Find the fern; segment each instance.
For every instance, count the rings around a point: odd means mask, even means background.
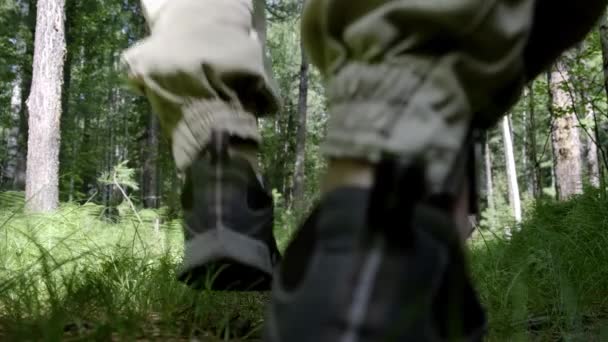
[[[124,187],[130,188],[134,190],[139,190],[139,185],[135,179],[135,170],[131,168],[127,167],[128,159],[116,165],[110,172],[103,172],[97,180],[102,184],[109,185],[113,185],[117,183]]]

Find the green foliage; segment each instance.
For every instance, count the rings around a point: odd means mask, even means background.
[[[23,192],[11,191],[6,191],[4,192],[0,192],[0,209],[3,210],[13,211],[18,210],[23,208],[25,204],[25,195]]]
[[[110,172],[105,172],[98,178],[98,182],[102,184],[109,185],[119,184],[119,185],[135,190],[139,190],[139,186],[135,178],[135,170],[126,166],[130,161],[123,161],[115,166]]]
[[[140,212],[144,225],[131,221],[111,225],[98,219],[103,207],[92,203],[82,206],[73,204],[64,204],[57,214],[32,217],[13,210],[0,210],[0,306],[0,340],[116,339],[121,340],[149,339],[233,337],[259,337],[266,296],[253,294],[227,294],[192,291],[175,281],[175,273],[182,248],[182,235],[179,221],[161,220],[160,233],[153,230],[153,221],[165,217],[163,213],[149,210]],[[471,266],[483,302],[489,313],[490,325],[489,341],[522,340],[573,340],[605,339],[608,325],[608,263],[608,202],[600,200],[597,192],[589,190],[587,194],[566,203],[540,202],[532,209],[521,230],[508,241],[484,231],[471,242]],[[286,223],[275,228],[282,249],[293,234],[293,215],[283,209],[281,197],[275,192],[278,207],[277,222]],[[6,204],[8,199],[18,206],[22,204],[22,195],[3,193],[0,199]]]
[[[272,193],[274,201],[275,210],[274,215],[275,219],[274,224],[274,231],[278,246],[281,251],[285,250],[297,228],[296,216],[288,205],[284,197],[275,189]]]
[[[283,102],[282,110],[274,116],[260,120],[261,133],[263,137],[262,150],[262,163],[268,179],[270,187],[280,192],[287,206],[291,207],[291,197],[293,177],[293,170],[295,163],[295,142],[297,126],[297,109],[299,90],[299,72],[301,64],[300,55],[300,39],[299,30],[293,30],[293,27],[299,27],[299,11],[298,2],[286,2],[275,8],[287,16],[281,16],[280,20],[272,20],[269,27],[268,43],[273,65],[273,74],[279,86]],[[306,202],[311,203],[316,198],[320,175],[325,167],[325,162],[319,151],[319,146],[325,134],[325,127],[327,119],[327,105],[320,77],[316,69],[312,68],[309,80],[309,96],[307,116],[307,142],[305,160],[306,190],[305,194]]]
[[[147,339],[160,340],[196,338],[209,341],[213,336],[224,338],[259,336],[265,296],[258,294],[245,295],[233,293],[223,294],[193,291],[175,280],[177,265],[182,246],[182,234],[178,223],[162,224],[160,234],[150,228],[128,223],[117,225],[106,224],[95,217],[102,208],[95,205],[79,206],[72,204],[63,206],[57,214],[34,217],[8,211],[0,211],[0,230],[2,234],[0,241],[0,341],[47,340],[137,340]],[[143,218],[153,214],[141,212]]]
[[[565,203],[539,201],[519,232],[515,233],[510,242],[483,232],[473,241],[472,268],[480,290],[482,300],[489,312],[492,340],[500,341],[509,340],[514,336],[524,336],[526,340],[538,339],[543,340],[587,340],[592,336],[604,336],[601,331],[607,332],[608,324],[608,251],[605,247],[608,243],[608,202],[601,200],[598,192],[589,190],[586,194]]]

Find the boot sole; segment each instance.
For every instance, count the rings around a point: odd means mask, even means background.
[[[233,231],[227,228],[220,228],[198,235],[185,243],[184,259],[182,267],[178,274],[178,280],[196,289],[203,289],[215,291],[269,291],[272,283],[273,266],[269,249],[264,243]]]

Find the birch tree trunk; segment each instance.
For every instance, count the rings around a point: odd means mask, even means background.
[[[27,161],[26,186],[27,209],[32,212],[49,212],[57,209],[59,199],[58,182],[59,162],[61,101],[64,59],[66,51],[64,26],[65,16],[65,0],[38,0],[32,84],[27,104],[29,111],[29,128]]]
[[[577,125],[577,119],[573,110],[572,98],[568,95],[564,89],[564,82],[567,82],[568,77],[567,72],[560,62],[548,73],[548,81],[550,98],[551,100],[550,109],[554,118],[551,137],[552,141],[556,186],[556,193],[559,200],[566,200],[574,195],[583,193],[582,174],[582,165],[580,135]]]
[[[301,56],[300,79],[299,89],[298,110],[297,130],[296,137],[296,151],[293,184],[293,203],[297,213],[301,213],[305,207],[304,199],[305,179],[305,167],[306,145],[307,122],[309,75],[309,64],[304,50],[301,46]]]
[[[521,223],[522,218],[521,203],[517,175],[513,144],[512,138],[510,121],[508,116],[504,116],[502,124],[503,137],[505,156],[507,171],[508,186],[510,203],[512,208],[515,221],[517,224]]]

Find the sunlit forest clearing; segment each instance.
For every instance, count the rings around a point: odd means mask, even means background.
[[[67,0],[65,4],[65,54],[58,78],[59,95],[39,89],[33,92],[35,28],[45,16],[36,11],[36,0],[6,0],[0,4],[0,341],[217,341],[260,340],[268,294],[195,291],[176,281],[176,271],[182,258],[183,240],[180,198],[181,181],[171,155],[170,144],[145,98],[128,89],[118,62],[119,53],[147,34],[139,0]],[[470,218],[475,230],[467,243],[473,276],[489,320],[488,341],[608,341],[608,68],[608,21],[604,16],[590,35],[526,88],[518,104],[478,142],[479,215]],[[299,28],[301,0],[267,1],[268,43],[274,71],[284,102],[278,115],[260,119],[262,138],[261,169],[274,198],[275,232],[281,251],[285,249],[301,221],[317,200],[321,176],[327,167],[318,147],[326,134],[328,107],[320,75],[301,54]],[[38,90],[42,96],[55,96],[58,113],[55,131],[41,133],[58,136],[60,145],[28,144],[28,135],[52,126],[38,127],[27,102]],[[47,168],[28,175],[28,150],[58,158],[57,171]],[[48,176],[57,180],[56,187],[43,189],[26,199],[26,185]]]

